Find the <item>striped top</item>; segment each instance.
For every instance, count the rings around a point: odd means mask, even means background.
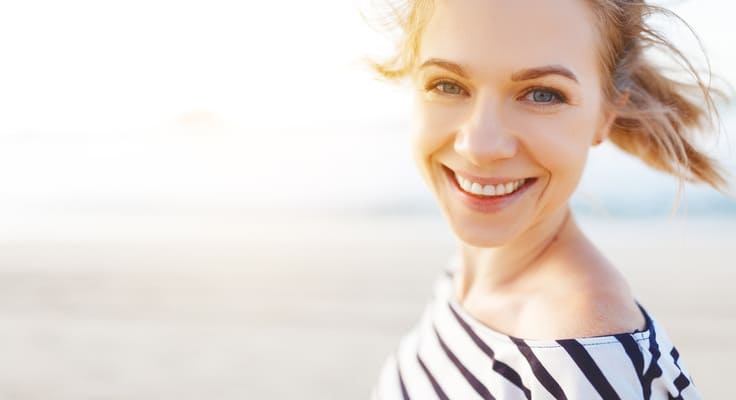
[[[643,310],[647,323],[646,330],[632,333],[576,339],[552,340],[528,340],[512,337],[493,330],[466,313],[452,296],[452,275],[458,267],[458,263],[436,281],[433,298],[416,327],[402,338],[396,352],[385,362],[372,394],[372,400],[491,399],[587,399],[666,399],[693,400],[702,398],[679,358],[679,354],[658,323]]]

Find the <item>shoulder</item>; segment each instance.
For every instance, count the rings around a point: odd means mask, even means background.
[[[586,254],[579,254],[569,260],[560,270],[561,276],[553,284],[538,292],[527,301],[520,318],[521,324],[529,324],[530,329],[541,330],[538,335],[549,338],[578,338],[628,333],[646,329],[646,319],[636,302],[624,277],[599,253],[593,251]]]
[[[633,299],[629,296],[613,293],[585,293],[579,292],[574,297],[542,296],[537,300],[528,303],[520,317],[520,329],[529,331],[536,330],[536,336],[543,338],[580,338],[598,336],[605,336],[623,333],[629,333],[639,330],[644,330],[646,326],[646,320]],[[529,324],[529,329],[525,329],[524,324]]]

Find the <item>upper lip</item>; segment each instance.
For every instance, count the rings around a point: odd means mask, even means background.
[[[518,178],[498,176],[494,177],[483,177],[477,176],[453,169],[443,164],[443,167],[450,171],[452,174],[456,174],[472,182],[484,185],[488,185],[503,184],[516,181],[523,179],[527,179],[530,177],[524,177]]]

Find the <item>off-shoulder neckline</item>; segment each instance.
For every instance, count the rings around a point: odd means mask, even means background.
[[[648,340],[654,330],[654,323],[648,314],[638,302],[637,304],[645,317],[646,323],[645,329],[642,330],[638,329],[631,332],[614,333],[603,335],[583,337],[552,339],[535,339],[521,338],[498,331],[485,324],[470,314],[453,298],[448,298],[446,301],[448,306],[468,324],[472,327],[475,332],[486,340],[493,342],[498,342],[523,344],[529,347],[540,348],[558,348],[562,347],[561,342],[571,341],[573,340],[584,346],[597,346],[611,344],[620,344],[620,336],[628,336],[637,342]]]
[[[636,301],[638,307],[645,319],[645,325],[644,329],[637,329],[631,332],[613,333],[609,334],[583,337],[552,339],[530,339],[517,337],[503,333],[485,324],[466,311],[458,301],[454,298],[453,281],[454,271],[450,269],[446,269],[446,276],[448,287],[446,291],[446,298],[439,300],[444,300],[451,309],[480,335],[485,339],[494,342],[503,342],[507,343],[511,342],[535,348],[559,348],[562,346],[561,342],[569,341],[573,340],[584,346],[596,346],[612,344],[620,344],[620,338],[623,336],[628,336],[636,342],[649,340],[650,336],[655,333],[655,323],[649,314],[640,303]]]

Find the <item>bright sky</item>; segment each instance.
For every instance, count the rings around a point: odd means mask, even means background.
[[[275,122],[322,119],[348,112],[344,96],[347,89],[352,89],[354,98],[374,83],[360,78],[359,58],[375,46],[376,37],[363,27],[355,3],[343,0],[321,1],[319,8],[306,1],[253,2],[233,1],[159,1],[155,0],[115,2],[87,1],[30,1],[6,2],[0,14],[0,48],[4,59],[0,76],[2,91],[2,132],[23,131],[65,132],[91,129],[96,133],[113,129],[141,128],[191,110],[213,112],[248,126],[271,126]]]
[[[0,168],[4,197],[24,204],[82,197],[116,199],[218,193],[251,195],[253,182],[272,183],[269,190],[277,197],[289,191],[273,181],[288,181],[300,169],[314,176],[349,174],[338,166],[359,158],[367,164],[384,158],[401,171],[409,171],[398,160],[410,157],[403,137],[390,149],[376,148],[377,155],[339,153],[345,148],[366,149],[365,134],[402,131],[407,110],[407,98],[399,89],[377,83],[360,62],[361,57],[387,49],[387,42],[363,23],[357,9],[370,1],[323,0],[317,3],[300,0],[247,2],[243,1],[169,1],[151,0],[105,1],[23,1],[4,2],[0,14],[0,145]],[[691,0],[674,8],[693,25],[707,46],[715,71],[736,83],[736,54],[732,48],[736,34],[734,2],[723,0]],[[190,141],[187,137],[224,135],[231,137],[229,142]],[[282,184],[309,191],[309,184],[294,179]],[[384,193],[400,189],[401,183],[382,184]],[[246,176],[242,170],[259,167],[258,173]],[[186,137],[183,143],[168,133]],[[336,155],[332,161],[324,159],[327,153]],[[360,173],[370,176],[368,165]]]

